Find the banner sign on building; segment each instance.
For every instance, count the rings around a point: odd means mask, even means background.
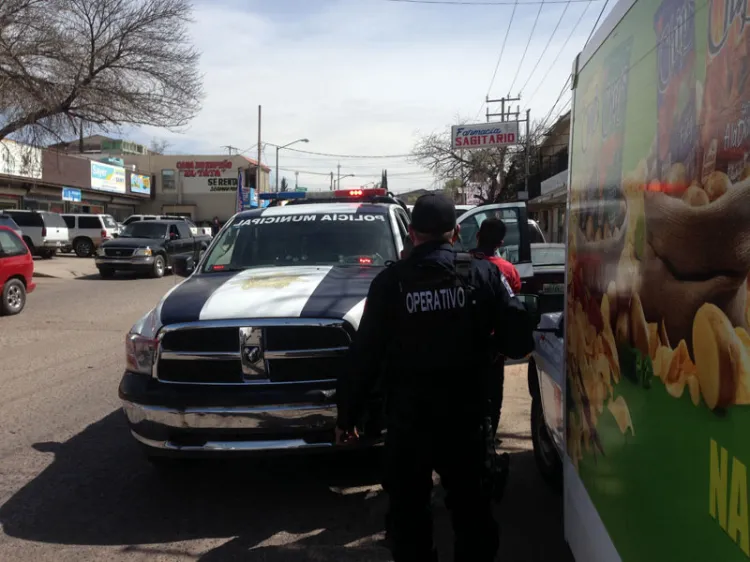
[[[78,189],[67,187],[62,187],[62,201],[78,202],[82,201],[81,191]]]
[[[451,130],[451,138],[452,148],[457,149],[482,149],[515,145],[519,143],[519,125],[517,121],[500,122],[453,126]]]
[[[42,179],[42,152],[40,148],[15,142],[11,140],[0,140],[0,174],[38,179]]]
[[[231,161],[224,159],[215,161],[177,161],[176,167],[180,173],[183,193],[192,194],[223,193],[237,196],[239,187],[238,180],[238,172]],[[244,197],[246,202],[248,194],[246,185]]]
[[[99,162],[91,161],[91,188],[95,190],[119,193],[125,194],[126,190],[126,172],[124,168]]]
[[[130,192],[138,194],[150,195],[151,191],[151,176],[143,175],[132,173],[130,177]]]

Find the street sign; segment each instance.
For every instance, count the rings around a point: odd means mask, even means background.
[[[296,186],[295,191],[307,192],[308,190],[308,188],[306,187],[297,187]]]

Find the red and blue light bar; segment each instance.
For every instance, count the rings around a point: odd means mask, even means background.
[[[313,200],[318,199],[342,198],[347,199],[362,199],[371,197],[386,196],[388,193],[386,189],[379,188],[363,189],[356,188],[332,191],[308,192],[299,191],[295,192],[263,193],[257,194],[260,200],[280,200],[307,199]]]

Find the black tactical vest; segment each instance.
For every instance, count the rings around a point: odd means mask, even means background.
[[[455,256],[454,269],[434,262],[409,259],[393,264],[399,280],[398,320],[392,353],[392,363],[403,376],[413,377],[415,382],[432,380],[435,384],[445,377],[459,376],[474,363],[479,334],[476,333],[478,310],[476,290],[472,283],[470,267],[473,256],[467,253],[460,253]]]

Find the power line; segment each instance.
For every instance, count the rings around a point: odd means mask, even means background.
[[[529,98],[526,105],[529,107],[531,102],[539,91],[545,80],[554,67],[557,62],[564,51],[567,45],[582,21],[586,13],[595,0],[590,0],[580,15],[578,20],[558,52],[555,58],[550,65],[536,89]]]
[[[584,49],[588,44],[588,43],[593,35],[608,5],[610,0],[606,0],[604,6],[603,6],[597,19],[593,26],[584,46]]]
[[[543,1],[539,5],[539,9],[535,19],[522,57],[517,68],[516,73],[508,91],[509,95],[512,91],[512,90],[524,61],[529,47],[536,27],[543,7],[545,2]]]
[[[549,47],[565,15],[571,4],[568,2],[565,6],[563,11],[557,23],[544,48],[532,70],[523,86],[520,91],[519,98],[523,92],[536,71],[541,61]]]
[[[403,154],[381,155],[358,155],[336,154],[310,151],[292,148],[286,148],[285,150],[299,153],[336,158],[347,158],[370,159],[384,159],[405,158],[409,158],[413,156],[412,154]]]
[[[497,74],[504,52],[509,34],[515,15],[518,4],[518,0],[515,0],[510,18],[503,41],[501,49],[489,86],[487,90],[486,99],[488,99],[495,81]],[[486,102],[485,100],[480,107],[474,120],[478,119],[480,113]]]
[[[500,0],[496,1],[484,0],[468,0],[464,1],[456,0],[381,0],[386,2],[401,3],[439,5],[492,6],[501,6],[514,4],[513,0]],[[520,4],[523,5],[554,4],[563,4],[568,2],[577,3],[583,3],[590,0],[529,0]]]
[[[544,129],[554,110],[562,98],[569,84],[571,84],[572,76],[569,76],[564,85],[556,101],[545,118],[540,124],[535,133],[538,133],[539,131]],[[608,5],[610,0],[606,0],[591,30],[584,46],[584,49],[593,35]],[[648,52],[651,52],[656,49],[655,47]],[[638,63],[637,62],[630,66],[631,67]],[[658,47],[659,42],[657,42],[657,47]]]

